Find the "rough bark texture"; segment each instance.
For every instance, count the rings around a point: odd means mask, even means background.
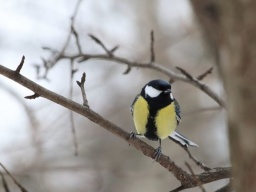
[[[237,191],[249,192],[256,191],[256,103],[256,17],[256,0],[191,0],[191,3],[198,18],[203,27],[208,40],[214,48],[219,66],[220,71],[222,75],[227,95],[227,104],[229,133],[231,157],[233,168],[233,175],[235,179],[233,183],[233,188]]]

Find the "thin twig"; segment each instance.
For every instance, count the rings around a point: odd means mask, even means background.
[[[176,69],[177,69],[190,80],[193,81],[193,79],[192,75],[191,75],[186,71],[183,69],[179,67],[176,67]]]
[[[82,49],[80,43],[78,34],[75,29],[73,25],[71,25],[71,30],[74,36],[75,36],[77,48],[78,48],[78,52],[81,54],[82,53]]]
[[[86,79],[86,75],[84,72],[81,78],[81,79],[80,83],[79,81],[76,81],[81,90],[82,94],[83,102],[83,106],[87,107],[88,109],[89,107],[88,102],[85,90],[85,86],[84,86]]]
[[[206,71],[197,77],[197,79],[201,81],[202,80],[208,75],[212,73],[213,69],[213,67],[210,68]]]
[[[93,40],[99,45],[100,45],[109,57],[112,57],[114,55],[112,54],[115,50],[116,49],[112,49],[112,52],[111,50],[110,52],[102,42],[101,40],[100,40],[95,36],[91,34],[88,34],[89,37]]]
[[[60,51],[52,50],[52,49],[47,47],[43,47],[43,49],[46,49],[51,52],[51,56],[46,60],[43,58],[44,69],[44,73],[41,77],[39,74],[38,79],[43,79],[47,80],[47,75],[49,71],[62,57],[62,56],[65,52],[70,42],[72,34],[74,34],[74,25],[75,19],[77,15],[80,5],[82,1],[83,0],[78,0],[77,2],[73,13],[71,19],[70,29],[65,42],[61,50]],[[78,42],[77,45],[78,47],[80,44],[80,42]],[[78,37],[77,39],[76,37],[76,41],[79,41]],[[82,51],[81,49],[80,51]],[[79,47],[78,48],[79,50]]]
[[[201,168],[205,171],[208,171],[212,169],[210,168],[203,163],[198,160],[198,159],[194,157],[188,149],[189,148],[185,146],[184,148],[183,146],[184,150],[188,153],[190,159],[192,159],[195,163],[195,164]]]
[[[185,162],[185,164],[188,168],[190,172],[195,179],[198,183],[198,187],[200,187],[202,191],[202,192],[206,192],[206,191],[202,185],[202,184],[199,179],[195,176],[195,174],[193,170],[189,164],[190,163]]]
[[[0,173],[2,180],[3,187],[5,191],[6,192],[10,192],[9,188],[6,181],[4,176],[2,172],[0,170]]]
[[[19,188],[21,191],[22,192],[28,192],[14,177],[12,175],[5,167],[0,161],[0,165],[10,177],[13,181]]]
[[[193,111],[184,112],[181,114],[192,115],[193,113],[193,115],[197,113],[199,113],[211,111],[219,111],[223,108],[219,106],[214,106],[212,107],[207,107],[199,109],[191,110]]]
[[[208,171],[212,169],[210,168],[203,163],[198,160],[198,159],[193,156],[186,145],[182,145],[181,143],[170,137],[170,139],[180,146],[188,153],[189,157],[194,163],[205,171]]]
[[[36,93],[34,93],[34,94],[29,96],[25,96],[24,98],[29,99],[35,99],[39,97],[40,97],[40,95]]]
[[[131,70],[131,68],[128,64],[127,68],[123,73],[124,75],[128,74]]]
[[[40,65],[36,64],[34,64],[35,70],[36,68],[36,74],[38,78],[40,74]]]
[[[117,45],[118,46],[115,46],[109,51],[113,54],[118,50],[119,46]]]
[[[151,33],[150,37],[151,35],[150,41],[151,39],[150,43],[151,41],[150,46],[150,53],[151,57],[150,61],[151,63],[155,62],[155,58],[154,45],[154,32],[152,29]]]
[[[71,109],[69,112],[70,116],[71,128],[73,138],[74,150],[75,148],[74,155],[77,156],[78,156],[78,144],[76,135],[76,131],[73,112]],[[74,68],[74,60],[71,60],[70,65],[70,69],[71,73],[70,78],[70,86],[69,97],[72,101],[73,93],[73,80],[74,74],[76,71]]]
[[[20,62],[20,63],[16,69],[16,72],[19,73],[20,73],[20,71],[22,68],[25,60],[25,56],[22,56],[22,58]]]

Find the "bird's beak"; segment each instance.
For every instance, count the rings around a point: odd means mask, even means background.
[[[165,93],[171,93],[171,89],[168,89],[163,92]]]

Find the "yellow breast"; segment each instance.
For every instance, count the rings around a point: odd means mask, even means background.
[[[160,139],[164,139],[166,138],[176,129],[177,125],[176,114],[175,110],[175,106],[173,102],[171,104],[165,107],[158,111],[157,115],[156,116],[155,121],[157,129],[157,134]]]
[[[145,99],[141,96],[139,96],[133,107],[133,118],[137,133],[140,134],[144,135],[146,133],[146,129],[147,119],[149,114],[148,105]]]

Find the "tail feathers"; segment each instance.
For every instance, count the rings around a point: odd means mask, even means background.
[[[174,141],[186,146],[190,146],[197,147],[199,146],[195,143],[191,141],[184,136],[180,134],[179,133],[174,131],[169,137],[169,139],[174,140]]]

